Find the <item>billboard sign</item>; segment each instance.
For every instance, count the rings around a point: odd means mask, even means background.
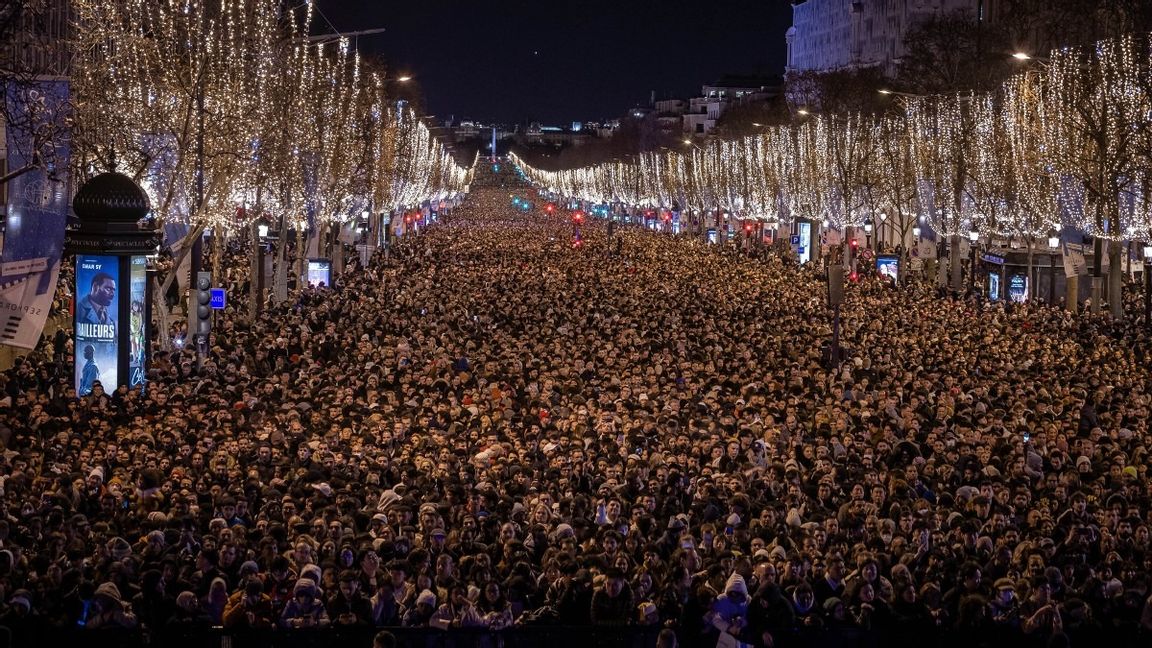
[[[327,259],[309,259],[307,266],[307,282],[310,287],[316,287],[322,285],[326,287],[331,287],[331,261]]]
[[[78,395],[83,396],[91,394],[96,383],[100,383],[109,392],[115,389],[119,382],[118,369],[118,348],[117,337],[119,313],[117,295],[120,288],[119,258],[114,256],[90,255],[78,255],[77,262],[75,292],[76,297],[74,334],[75,344],[75,383]]]
[[[147,261],[144,255],[135,255],[130,257],[129,288],[130,295],[128,341],[131,350],[128,361],[129,373],[127,384],[132,387],[144,384],[148,349],[148,336]]]

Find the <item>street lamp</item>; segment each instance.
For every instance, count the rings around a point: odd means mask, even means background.
[[[922,231],[920,226],[918,225],[917,225],[913,227],[912,231],[913,235],[917,240],[920,238],[921,234]]]
[[[253,271],[252,292],[250,308],[250,316],[254,322],[260,315],[264,305],[266,251],[271,235],[270,224],[262,215],[256,222],[256,239],[253,243],[255,248]]]
[[[1057,251],[1060,246],[1060,239],[1058,235],[1054,234],[1048,238],[1048,245],[1050,253],[1049,292],[1049,305],[1055,304],[1056,298],[1055,283],[1056,273],[1055,269],[1057,260]]]
[[[980,237],[980,233],[975,230],[970,230],[968,234],[971,244],[971,255],[970,266],[971,280],[970,284],[979,296],[980,289],[977,283],[978,245]]]
[[[888,96],[895,96],[911,98],[922,98],[927,95],[925,95],[910,93],[895,91],[887,89],[880,89],[877,93]]]
[[[866,235],[866,248],[871,250],[871,236],[873,229],[873,225],[871,221],[866,221],[863,226],[864,231]]]

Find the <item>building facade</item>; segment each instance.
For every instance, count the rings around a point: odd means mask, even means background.
[[[904,52],[903,44],[905,35],[917,23],[933,16],[966,10],[972,15],[986,16],[992,0],[793,0],[793,26],[786,32],[788,72],[830,71],[851,68],[878,67],[887,75],[893,75]]]

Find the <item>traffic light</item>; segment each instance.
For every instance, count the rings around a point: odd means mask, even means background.
[[[850,280],[853,282],[857,282],[859,277],[857,272],[853,271],[850,275]]]
[[[555,205],[551,203],[548,203],[545,208],[548,214],[552,214],[555,210]]]
[[[196,325],[194,340],[199,348],[206,347],[211,330],[212,320],[211,298],[212,276],[210,272],[197,272],[195,291]]]
[[[859,243],[857,239],[853,238],[854,239],[851,239],[849,244],[853,251],[855,251],[858,247],[858,243]]]
[[[744,226],[744,229],[746,233],[752,233],[754,225],[750,222],[746,222]]]
[[[577,225],[581,225],[584,221],[584,213],[581,211],[576,211],[573,215],[573,222]]]

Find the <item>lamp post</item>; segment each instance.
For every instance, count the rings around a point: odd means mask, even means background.
[[[971,275],[970,280],[970,284],[977,295],[980,293],[980,287],[977,281],[978,245],[980,237],[979,231],[971,230],[968,234],[970,242],[971,254],[970,271]]]
[[[871,249],[872,245],[871,241],[871,237],[873,230],[873,223],[870,221],[866,221],[863,226],[866,237],[866,248]]]
[[[1060,240],[1058,236],[1054,234],[1048,238],[1048,245],[1050,252],[1049,293],[1048,301],[1050,305],[1054,305],[1056,292],[1055,287],[1057,252],[1060,244]]]
[[[250,307],[250,314],[253,322],[259,317],[263,309],[266,274],[266,254],[268,242],[270,235],[270,224],[262,218],[256,222],[256,236],[254,240],[255,251],[254,258],[254,273],[253,292]]]

